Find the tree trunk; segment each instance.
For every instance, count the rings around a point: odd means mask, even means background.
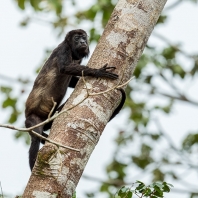
[[[116,67],[115,73],[119,74],[119,80],[114,81],[103,79],[97,79],[86,77],[86,85],[81,79],[64,108],[65,109],[72,108],[58,117],[54,121],[49,138],[59,143],[78,149],[80,151],[75,151],[56,146],[47,142],[39,152],[35,166],[22,198],[40,197],[51,198],[68,198],[72,197],[86,164],[106,125],[113,112],[119,104],[121,97],[120,91],[114,89],[108,92],[101,94],[87,96],[87,91],[90,93],[97,93],[113,87],[118,84],[122,84],[130,79],[137,62],[141,54],[167,0],[119,0],[104,31],[102,36],[88,64],[89,67],[95,68],[99,68],[106,63]]]

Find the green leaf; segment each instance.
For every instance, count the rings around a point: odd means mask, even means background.
[[[40,0],[30,0],[30,3],[31,5],[34,9],[36,11],[40,10],[39,6]]]
[[[109,166],[108,165],[106,169],[107,173],[116,172],[116,174],[113,178],[113,179],[117,179],[121,180],[125,177],[126,173],[125,172],[126,164],[121,163],[115,160],[116,161],[113,161]]]
[[[124,186],[123,187],[119,189],[119,190],[116,194],[118,198],[131,198],[133,194],[133,192],[129,190],[131,189],[129,188],[128,188]]]
[[[11,114],[9,119],[8,122],[12,124],[17,121],[18,114],[16,112],[12,112],[12,114]]]
[[[128,189],[127,187],[123,186],[120,190],[121,193],[125,193]]]
[[[13,88],[9,87],[0,86],[0,90],[3,94],[4,93],[8,95],[12,90],[12,89]]]
[[[18,0],[18,4],[19,8],[21,8],[23,11],[25,8],[25,0]]]
[[[153,181],[164,181],[165,174],[164,176],[164,174],[160,169],[156,168],[158,169],[154,169],[153,172]]]
[[[143,184],[144,184],[144,183],[138,180],[137,179],[136,183]]]
[[[146,75],[145,82],[146,83],[150,84],[153,76],[152,75],[148,75],[147,77]]]
[[[186,151],[190,151],[191,150],[193,145],[198,145],[198,133],[192,134],[193,133],[189,133],[183,141],[182,145],[183,149],[188,150]]]
[[[76,191],[75,191],[72,196],[72,198],[76,198]]]
[[[108,191],[109,185],[105,183],[103,183],[100,188],[100,191],[103,192],[104,192]]]
[[[145,186],[145,184],[139,184],[136,188],[135,190],[139,190],[138,191],[142,190]]]
[[[161,183],[157,182],[156,183],[155,181],[154,186],[156,186],[160,188],[164,187],[163,186]]]
[[[18,139],[22,139],[23,138],[24,139],[26,144],[29,145],[30,145],[30,138],[29,133],[25,132],[17,131],[15,134],[15,138]]]
[[[134,76],[137,78],[140,76],[143,70],[143,67],[144,69],[147,65],[149,61],[149,59],[148,55],[144,54],[140,57],[140,60],[139,60],[136,68],[134,72]]]
[[[28,26],[27,25],[30,20],[30,18],[29,17],[25,18],[22,22],[21,20],[20,25],[24,27],[24,26]],[[25,83],[23,84],[28,83],[28,80],[24,81],[26,80],[19,79],[18,78],[19,82]]]
[[[7,108],[9,106],[13,107],[14,109],[17,101],[17,99],[16,98],[12,99],[14,98],[7,97],[7,99],[2,103],[2,107],[5,108]]]
[[[162,189],[163,189],[164,192],[170,192],[170,187],[166,185],[164,185]]]
[[[176,74],[180,76],[182,78],[184,78],[186,74],[186,73],[183,69],[179,64],[175,64],[171,66],[170,69],[172,70],[173,74],[173,75],[177,75]]]
[[[93,193],[86,193],[86,196],[89,198],[94,198],[95,196],[95,194]]]
[[[143,191],[144,195],[144,196],[149,197],[147,196],[151,195],[152,192],[150,188],[146,188],[144,192]]]
[[[62,0],[48,0],[48,2],[51,7],[51,8],[55,10],[58,16],[62,11]]]
[[[160,15],[159,20],[158,18],[157,24],[164,23],[167,21],[167,16],[165,15]]]
[[[100,37],[100,34],[98,34],[95,28],[92,28],[90,31],[90,41],[98,41]]]
[[[190,72],[192,75],[195,75],[198,70],[198,56],[195,56],[194,64]]]
[[[144,169],[152,162],[153,162],[153,159],[149,156],[142,155],[140,156],[132,156],[132,159],[133,161],[139,168]]]
[[[176,55],[176,54],[178,51],[176,47],[171,46],[167,48],[166,48],[162,51],[162,55],[166,58],[164,59],[174,59]]]
[[[128,198],[132,198],[133,194],[130,190],[125,197]],[[123,198],[124,198],[124,197],[123,196]]]
[[[154,185],[155,192],[152,194],[155,195],[159,197],[163,197],[163,191],[160,189],[161,188],[156,185]]]
[[[167,184],[168,186],[173,187],[174,187],[172,184],[168,183]]]
[[[151,134],[151,138],[154,140],[158,140],[160,137],[160,135],[158,134]]]

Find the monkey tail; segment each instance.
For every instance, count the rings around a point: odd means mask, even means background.
[[[41,139],[37,137],[31,133],[29,133],[31,137],[31,143],[29,151],[29,161],[30,169],[32,170],[34,166],[37,156],[39,149]],[[27,128],[34,126],[38,124],[43,121],[39,118],[39,117],[33,114],[32,114],[26,118],[25,124]],[[39,134],[42,134],[43,130],[43,126],[41,126],[36,128],[35,127],[34,131]]]
[[[40,139],[32,135],[31,136],[31,143],[29,151],[29,163],[31,171],[32,171],[33,168],[36,160],[39,149],[40,143]],[[38,133],[38,130],[36,130],[34,131]]]
[[[125,102],[126,98],[126,94],[124,90],[122,89],[124,88],[122,88],[117,89],[121,92],[122,98],[120,103],[113,113],[112,116],[111,116],[109,121],[113,119],[119,112],[122,108]]]

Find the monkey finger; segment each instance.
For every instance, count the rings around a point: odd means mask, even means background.
[[[119,76],[117,74],[109,73],[111,72],[106,72],[105,75],[105,77],[107,77],[114,80],[114,79],[118,79]]]
[[[117,68],[115,67],[107,67],[104,69],[109,70],[115,70]]]
[[[101,68],[106,68],[108,65],[108,63],[107,63]]]

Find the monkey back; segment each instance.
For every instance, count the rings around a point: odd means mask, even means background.
[[[68,85],[72,77],[68,75],[66,76],[60,73],[57,66],[56,67],[54,63],[52,68],[49,69],[44,65],[37,77],[34,83],[33,89],[30,93],[26,102],[25,116],[27,117],[31,114],[33,114],[37,115],[41,118],[46,120],[50,112],[54,105],[53,100],[57,103],[57,108],[65,95]]]

